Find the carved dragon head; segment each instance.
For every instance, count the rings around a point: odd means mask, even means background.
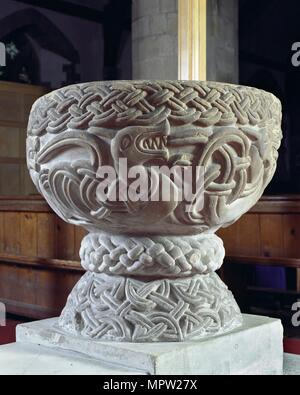
[[[144,126],[131,126],[120,130],[111,142],[111,154],[116,164],[120,158],[127,158],[129,166],[136,165],[141,165],[149,161],[158,160],[169,160],[169,152],[167,146],[167,140],[170,133],[170,127],[168,122],[165,122],[156,127]]]

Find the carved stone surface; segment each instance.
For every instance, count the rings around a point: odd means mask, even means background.
[[[222,240],[215,235],[211,234],[197,236],[169,237],[165,236],[139,237],[127,237],[123,235],[112,236],[107,234],[99,234],[96,233],[88,235],[83,239],[80,252],[82,266],[87,270],[98,273],[103,273],[121,275],[130,275],[130,274],[146,276],[178,277],[187,276],[194,274],[207,274],[218,270],[222,265],[225,253]]]
[[[67,305],[61,316],[60,325],[67,329],[74,334],[79,333],[84,336],[96,339],[143,342],[156,341],[181,341],[201,338],[232,330],[243,323],[239,309],[231,293],[215,273],[201,275],[180,279],[169,279],[144,282],[129,278],[87,272],[78,283],[69,297]]]
[[[215,230],[223,225],[228,225],[237,219],[255,203],[272,177],[275,169],[277,153],[281,138],[281,109],[279,101],[272,95],[255,89],[214,83],[190,82],[102,82],[71,86],[51,93],[38,100],[32,110],[28,130],[28,165],[34,181],[51,206],[69,222],[82,225],[97,232],[100,228],[114,233],[149,232],[156,234],[158,222],[160,234],[200,233],[209,229]],[[150,161],[179,166],[196,165],[205,167],[205,203],[203,212],[188,214],[183,210],[184,202],[151,202],[147,204],[124,202],[108,203],[102,202],[97,192],[97,173],[100,166],[113,165],[117,171],[120,158],[127,158],[130,165],[147,165]]]
[[[76,330],[87,336],[124,340],[140,340],[145,334],[147,341],[181,340],[199,333],[203,335],[213,332],[212,327],[220,331],[238,324],[241,316],[233,300],[211,273],[221,267],[224,254],[223,244],[213,233],[221,227],[233,223],[256,203],[274,174],[281,137],[281,106],[279,100],[269,93],[252,88],[208,82],[184,81],[107,81],[70,86],[51,93],[38,100],[33,107],[28,126],[27,152],[28,166],[34,183],[57,214],[70,223],[83,226],[91,233],[83,240],[80,254],[83,267],[90,272],[76,287],[69,300],[61,320],[61,325],[68,331],[66,317],[78,317],[83,310],[85,314]],[[187,318],[180,321],[177,330],[172,332],[167,324],[150,324],[151,310],[154,315],[158,312],[156,302],[145,302],[143,294],[139,303],[127,305],[126,317],[140,308],[144,319],[142,329],[135,323],[112,329],[103,320],[102,303],[104,299],[112,303],[109,309],[128,301],[128,295],[121,289],[150,290],[153,286],[165,299],[166,307],[174,303],[174,294],[164,290],[176,283],[182,290],[182,298],[194,292],[193,297],[199,298],[199,306],[206,303],[208,310],[215,318],[206,323],[202,310],[197,308],[198,319],[191,321]],[[158,199],[106,199],[104,195],[112,196],[115,189],[127,192],[135,182],[128,183],[122,168],[125,158],[129,167],[138,166],[142,169],[143,179],[151,181],[144,197],[168,187],[171,197],[167,201],[159,195]],[[164,173],[158,166],[170,169],[176,167],[184,171],[188,168],[203,168],[203,201],[201,206],[185,198],[181,200],[177,174]],[[86,291],[87,279],[98,282],[97,295],[89,294],[83,309],[81,287]],[[103,180],[103,170],[109,166],[115,170],[117,178],[103,190],[100,185]],[[210,286],[211,300],[203,302],[199,289]],[[195,177],[180,186],[194,188],[197,184]],[[187,313],[193,309],[179,298],[176,302],[179,307],[183,302]],[[232,306],[231,314],[223,314],[224,303]],[[90,310],[95,313],[89,320]],[[116,288],[107,290],[113,283]],[[149,328],[144,331],[148,319]],[[214,298],[215,307],[210,304]]]

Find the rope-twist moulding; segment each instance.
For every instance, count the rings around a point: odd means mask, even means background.
[[[83,239],[80,251],[81,262],[87,272],[72,291],[59,321],[61,329],[73,334],[94,339],[105,340],[146,342],[191,340],[215,335],[233,330],[242,324],[241,313],[231,293],[215,272],[221,267],[225,253],[222,241],[214,234],[219,228],[228,226],[237,220],[255,204],[274,175],[281,138],[281,104],[272,94],[253,88],[208,82],[185,81],[108,81],[81,84],[59,89],[39,99],[32,108],[28,127],[27,150],[28,167],[35,185],[55,212],[67,222],[84,227],[90,233]],[[149,179],[149,197],[154,184],[157,190],[168,186],[171,198],[145,199],[105,199],[100,185],[103,181],[101,170],[109,166],[115,170],[116,181],[107,187],[108,196],[113,186],[131,188],[119,166],[125,159],[129,168],[139,166],[145,179]],[[176,174],[161,172],[161,166],[170,169],[203,169],[202,206],[181,199]],[[196,181],[194,177],[190,183],[194,188]]]

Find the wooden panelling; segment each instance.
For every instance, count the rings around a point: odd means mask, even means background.
[[[37,213],[19,213],[20,219],[20,254],[26,256],[37,256],[38,235],[37,220]]]
[[[272,214],[291,214],[300,213],[300,195],[288,195],[286,196],[263,196],[259,201],[249,212],[250,213],[263,214],[261,213]]]
[[[21,248],[20,242],[21,238],[20,225],[20,216],[18,213],[10,212],[3,213],[4,217],[4,224],[3,228],[4,238],[3,236],[4,242],[4,252],[10,254],[20,254]]]
[[[80,261],[79,255],[79,251],[83,237],[87,234],[87,231],[81,227],[76,226],[68,224],[58,218],[57,225],[57,255],[58,259],[71,260],[75,260]]]
[[[0,86],[0,94],[7,92],[17,93],[20,95],[27,94],[25,95],[40,96],[42,95],[46,92],[46,88],[39,86],[34,85],[26,84],[11,82],[7,82],[1,81]]]
[[[0,197],[0,253],[20,255],[29,257],[50,258],[54,258],[66,260],[75,260],[79,261],[79,251],[82,238],[88,233],[83,228],[68,224],[59,218],[50,208],[43,199],[38,197],[32,198],[6,198]]]
[[[5,252],[4,249],[5,249],[4,244],[4,213],[2,212],[0,212],[0,253],[4,253]]]
[[[3,121],[9,121],[14,123],[19,122],[23,122],[22,98],[20,94],[4,91],[0,93],[0,119]]]
[[[79,260],[79,251],[81,246],[81,242],[82,240],[87,234],[88,233],[84,228],[75,226],[75,238],[74,255],[74,259]]]
[[[26,162],[26,145],[27,133],[27,129],[26,127],[24,128],[20,128],[19,131],[19,157],[24,160],[25,164]],[[29,175],[29,172],[28,173]]]
[[[223,271],[231,272],[227,282],[232,283],[236,277],[235,270],[229,270],[232,263],[244,263],[248,266],[254,264],[292,268],[295,270],[288,274],[293,276],[292,284],[293,290],[300,292],[300,271],[299,267],[300,253],[300,196],[283,196],[279,197],[263,197],[250,212],[230,227],[224,230],[217,232],[224,241],[226,252],[226,262],[228,263]]]
[[[227,228],[218,231],[218,235],[223,239],[226,252],[226,254],[231,255],[235,255],[238,250],[240,254],[245,255],[256,256],[260,254],[260,229],[259,216],[255,214],[245,214],[239,221]]]
[[[284,239],[284,250],[287,256],[296,258],[300,257],[300,217],[299,213],[294,215],[283,215]]]
[[[0,254],[0,263],[4,263],[14,265],[19,265],[23,267],[30,267],[36,269],[40,269],[44,268],[48,270],[55,270],[78,271],[85,272],[78,261],[69,261],[54,259],[43,258],[37,257],[28,257],[19,255],[5,254]]]
[[[35,283],[38,287],[36,290],[36,295],[38,295],[39,299],[35,299],[34,303],[45,309],[49,308],[51,305],[51,308],[56,307],[59,311],[64,307],[66,298],[66,289],[71,289],[67,286],[66,279],[68,276],[68,274],[63,272],[59,273],[56,271],[51,271],[41,270],[39,271],[35,271],[36,274],[35,279]],[[72,285],[75,286],[74,282]]]
[[[0,126],[0,157],[7,158],[18,158],[19,156],[20,149],[19,144],[20,143],[19,139],[20,129],[16,128],[12,128]]]
[[[43,89],[38,93],[40,94],[34,93],[36,94],[24,94],[23,99],[23,120],[25,123],[28,122],[28,118],[30,114],[31,109],[33,104],[39,97],[45,93],[45,90]]]
[[[234,224],[229,227],[225,228],[221,228],[217,233],[218,236],[223,240],[225,249],[226,250],[226,254],[230,255],[234,255],[237,249],[237,238],[238,240],[237,233],[237,226],[238,225]]]
[[[16,163],[10,163],[10,158],[4,160],[7,163],[0,163],[0,193],[3,195],[17,195],[21,193],[21,183],[20,176],[21,168],[20,164]]]
[[[245,266],[250,265],[257,265],[273,267],[284,267],[296,269],[300,269],[300,258],[296,259],[297,258],[287,258],[283,257],[279,258],[267,257],[255,256],[257,257],[249,256],[228,256],[228,254],[225,258],[225,262],[232,264],[236,264]]]
[[[238,221],[237,226],[237,233],[238,247],[242,255],[252,255],[256,256],[260,254],[260,231],[259,216],[255,214],[252,215],[246,214]]]
[[[59,315],[65,304],[68,295],[82,274],[81,270],[66,263],[62,262],[62,264],[47,262],[41,263],[37,257],[36,260],[23,260],[13,256],[11,259],[0,256],[0,300],[5,303],[8,312],[25,316],[35,319],[46,318]]]
[[[44,199],[39,195],[33,196],[28,197],[20,196],[19,197],[13,196],[0,196],[0,212],[6,212],[4,211],[13,212],[36,212],[53,213],[51,209]]]
[[[20,165],[20,191],[21,189],[23,195],[28,196],[36,195],[38,192],[34,184],[33,183],[28,171],[26,163],[24,163]]]
[[[284,256],[284,235],[283,220],[283,216],[279,214],[261,214],[260,217],[260,238],[261,248],[260,255],[267,257],[279,257]]]
[[[30,109],[33,103],[37,98],[46,93],[46,88],[35,86],[31,86],[24,84],[0,82],[0,195],[29,195],[36,192],[32,182],[28,175],[28,171],[26,167],[25,150],[26,152],[25,143],[26,133]]]
[[[242,255],[274,257],[300,258],[300,196],[284,197],[265,197],[247,214],[234,224],[227,228],[218,231],[218,235],[223,239],[227,255]]]
[[[37,256],[44,258],[52,258],[57,256],[56,235],[56,218],[55,214],[45,213],[37,213],[37,228],[38,232],[37,247]]]
[[[58,218],[57,225],[57,258],[60,259],[69,260],[73,260],[75,257],[75,227],[66,223],[62,220]]]

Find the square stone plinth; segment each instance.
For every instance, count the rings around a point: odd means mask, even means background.
[[[130,369],[126,369],[117,365],[110,365],[98,360],[86,357],[74,352],[54,349],[33,344],[24,344],[18,342],[0,346],[0,376],[5,375],[18,375],[22,376],[29,375],[57,375],[108,376],[129,376],[147,374],[140,371]]]
[[[179,343],[121,343],[96,341],[70,335],[57,328],[57,318],[19,325],[17,329],[17,342],[36,344],[57,349],[76,352],[94,359],[126,368],[137,370],[151,374],[178,375],[246,375],[250,374],[259,375],[281,375],[283,370],[283,330],[280,320],[256,316],[244,315],[244,324],[238,329],[230,333],[202,340]]]

